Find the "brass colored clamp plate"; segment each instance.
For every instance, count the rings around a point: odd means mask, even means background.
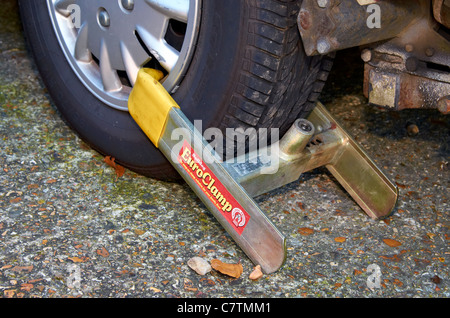
[[[260,165],[258,169],[247,169],[245,165],[225,162],[224,164],[233,176],[246,190],[253,197],[285,185],[298,179],[302,173],[309,171],[322,166],[326,167],[366,213],[370,217],[374,219],[381,219],[389,216],[397,203],[398,193],[398,188],[377,166],[373,161],[364,151],[338,123],[319,101],[307,120],[315,127],[315,133],[306,147],[300,150],[297,156],[283,156],[285,150],[283,146],[287,142],[282,142],[287,138],[296,138],[289,135],[289,131],[280,141],[279,145],[275,144],[270,146],[271,150],[261,151],[256,154],[246,154],[246,159],[234,160],[240,162],[257,157],[257,162],[265,162],[265,165]],[[277,167],[271,174],[260,172],[270,166]],[[272,154],[278,152],[278,157]],[[271,161],[277,160],[276,165]],[[297,136],[301,136],[300,132]]]

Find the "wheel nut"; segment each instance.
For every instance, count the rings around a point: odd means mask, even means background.
[[[130,11],[134,9],[134,0],[121,0],[122,7],[126,10]]]
[[[363,61],[367,63],[371,61],[372,59],[372,51],[368,49],[364,49],[361,54],[361,58]]]
[[[108,13],[105,9],[102,8],[99,12],[98,15],[98,20],[101,26],[105,27],[106,28],[110,26],[110,17]]]
[[[433,48],[429,47],[431,48],[427,48],[425,51],[426,56],[431,57],[433,56],[435,52]]]
[[[410,53],[414,50],[414,46],[411,44],[406,44],[405,49],[406,51]]]

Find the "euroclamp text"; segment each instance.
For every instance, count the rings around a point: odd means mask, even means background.
[[[220,313],[270,313],[270,302],[223,302],[219,304],[215,302],[212,304],[197,304],[199,303],[191,304],[189,302],[185,302],[177,305],[177,313],[194,313],[207,315],[211,314]]]

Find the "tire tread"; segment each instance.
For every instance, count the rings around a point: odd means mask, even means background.
[[[300,6],[299,1],[265,0],[251,0],[249,4],[250,20],[248,26],[249,33],[239,83],[232,98],[232,104],[222,123],[222,129],[229,128],[235,128],[246,129],[251,127],[260,128],[280,128],[280,136],[285,132],[296,118],[307,116],[313,108],[327,79],[333,63],[333,55],[323,56],[307,57],[303,50],[296,21]]]

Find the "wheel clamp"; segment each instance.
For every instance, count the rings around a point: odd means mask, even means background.
[[[151,69],[141,69],[129,99],[128,105],[130,114],[148,137],[179,173],[218,221],[253,262],[260,265],[265,273],[272,273],[282,266],[286,257],[286,238],[260,209],[258,205],[252,198],[297,180],[302,173],[319,167],[325,166],[371,219],[380,219],[388,216],[396,205],[398,194],[397,188],[333,118],[319,102],[307,119],[297,119],[281,140],[263,149],[255,150],[229,161],[222,161],[212,147],[203,137],[160,83],[161,74]]]

